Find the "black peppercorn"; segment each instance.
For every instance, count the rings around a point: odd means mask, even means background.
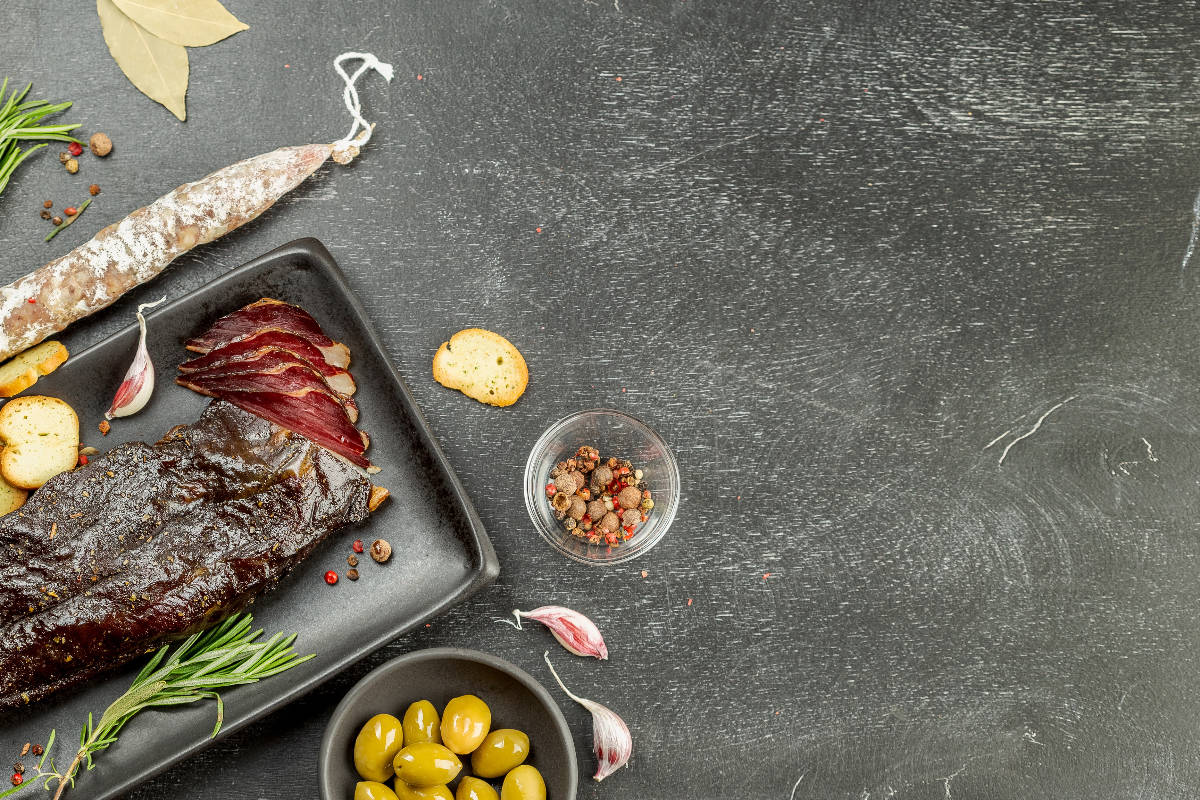
[[[356,581],[359,577],[359,573],[357,569],[352,568],[346,572],[346,576],[349,580]]]
[[[42,746],[38,744],[34,744],[31,749],[31,753],[35,756],[41,756],[44,751]]]

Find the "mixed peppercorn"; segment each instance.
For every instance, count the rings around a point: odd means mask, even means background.
[[[610,457],[602,460],[596,448],[585,445],[579,448],[573,457],[558,463],[550,472],[551,482],[546,485],[545,491],[555,516],[572,535],[586,539],[589,543],[615,546],[632,537],[640,525],[646,522],[654,503],[651,491],[645,485],[642,469],[638,469],[629,461]]]
[[[355,539],[351,546],[353,553],[346,558],[347,564],[350,568],[345,573],[346,578],[352,581],[356,581],[361,577],[358,569],[359,563],[358,555],[368,551],[372,559],[381,564],[385,563],[390,559],[392,552],[391,544],[385,539],[377,539],[372,542],[368,550],[361,539]],[[334,570],[329,570],[324,575],[324,581],[330,585],[335,585],[339,579],[338,573]]]

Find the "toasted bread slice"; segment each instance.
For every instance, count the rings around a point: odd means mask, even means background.
[[[69,351],[58,341],[47,341],[22,352],[0,365],[0,397],[12,397],[33,385],[40,377],[51,373],[67,360]],[[4,507],[0,501],[0,508]]]
[[[460,331],[452,336],[449,342],[444,342],[434,356],[432,368],[435,380],[449,388],[458,390],[480,402],[496,406],[509,406],[516,402],[527,388],[529,378],[528,367],[522,355],[512,343],[502,336],[488,330],[473,328]]]
[[[26,501],[28,496],[28,491],[22,488],[16,487],[12,485],[0,478],[0,517],[22,507]]]
[[[0,476],[18,488],[33,489],[40,487],[53,476],[74,468],[78,460],[79,426],[77,415],[69,405],[60,399],[46,396],[32,395],[11,400],[0,409],[0,438],[5,446],[0,453]]]

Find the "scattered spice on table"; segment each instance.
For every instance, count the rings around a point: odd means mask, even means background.
[[[112,149],[112,141],[107,135],[101,132],[96,132],[89,138],[89,148],[93,155],[100,157],[105,157],[111,153]]]
[[[105,419],[100,421],[98,425],[98,429],[102,436],[107,436],[111,429],[111,426],[109,421]]]
[[[44,220],[50,220],[52,216],[49,211],[43,209],[40,213],[41,218]]]
[[[101,191],[100,186],[96,184],[91,184],[89,187],[89,191],[90,195],[95,196],[99,195]]]
[[[46,200],[43,204],[43,208],[48,209],[49,209],[53,207],[53,202],[50,200]]]
[[[352,546],[353,552],[360,554],[364,552],[364,547],[363,543],[361,539],[358,539],[353,542]]]
[[[66,149],[71,156],[76,157],[82,155],[83,151],[82,145],[78,142],[71,142]]]
[[[359,573],[357,569],[351,568],[346,572],[346,576],[349,580],[353,581],[357,581],[359,577]]]
[[[68,158],[64,163],[65,168],[69,174],[76,174],[79,170],[79,162],[74,158]]]
[[[331,570],[325,572],[324,577],[325,582],[330,585],[335,585],[338,581],[338,572]]]
[[[56,217],[52,220],[56,228],[47,235],[44,241],[48,242],[52,239],[60,232],[72,224],[81,216],[83,211],[91,204],[92,199],[88,197],[78,208],[70,207],[68,211],[73,212],[65,223],[60,217]]]
[[[557,464],[550,472],[551,482],[544,488],[555,516],[568,532],[593,544],[605,543],[614,547],[632,537],[639,526],[647,521],[654,504],[653,497],[644,480],[644,473],[631,462],[611,457],[603,460],[596,448],[583,444],[574,456]]]
[[[392,554],[392,549],[390,543],[383,539],[377,539],[372,543],[370,551],[371,557],[378,563],[382,564],[389,560]]]

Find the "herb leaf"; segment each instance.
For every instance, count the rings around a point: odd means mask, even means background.
[[[174,44],[193,47],[210,45],[249,27],[237,19],[216,0],[115,0],[117,7],[133,20],[154,35]]]
[[[97,8],[105,41],[112,56],[126,76],[143,94],[162,104],[182,121],[186,118],[185,101],[189,75],[188,56],[185,48],[154,35],[121,11],[112,0],[97,0]]]

